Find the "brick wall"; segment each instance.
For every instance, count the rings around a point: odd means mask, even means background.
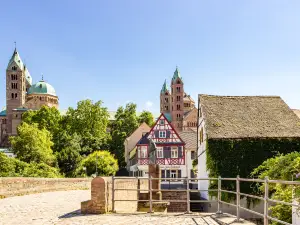
[[[13,196],[30,194],[44,192],[54,191],[75,190],[86,190],[90,189],[92,179],[88,178],[22,178],[24,177],[18,178],[13,178],[15,177],[10,178],[4,177],[6,178],[0,178],[0,197],[8,197]]]
[[[186,192],[178,191],[162,191],[162,200],[182,200],[186,201],[187,199],[187,197]],[[186,212],[187,210],[187,203],[185,202],[170,202],[170,204],[167,208],[167,211],[170,212]]]

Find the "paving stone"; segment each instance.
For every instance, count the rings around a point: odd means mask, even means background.
[[[189,215],[172,213],[167,215],[151,214],[143,214],[139,213],[135,214],[116,214],[94,215],[84,215],[80,214],[80,202],[90,199],[90,191],[75,190],[77,191],[63,191],[43,193],[22,196],[12,197],[0,200],[0,224],[3,225],[55,225],[86,225],[90,224],[113,225],[126,225],[130,224],[139,225],[168,225],[172,224],[183,225],[212,225],[217,224],[209,215],[199,214],[193,214]]]

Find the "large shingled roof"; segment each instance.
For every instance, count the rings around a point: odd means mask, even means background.
[[[297,116],[279,96],[224,96],[204,95],[200,94],[199,97],[202,111],[205,121],[206,131],[208,138],[273,138],[300,137],[300,120]]]

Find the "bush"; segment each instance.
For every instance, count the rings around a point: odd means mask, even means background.
[[[116,159],[111,155],[109,151],[104,150],[102,151],[96,151],[89,155],[81,161],[81,162],[79,166],[76,171],[77,176],[91,176],[91,175],[96,173],[96,162],[97,164],[97,169],[98,175],[103,176],[108,176],[115,175],[119,168],[118,167],[118,163]]]

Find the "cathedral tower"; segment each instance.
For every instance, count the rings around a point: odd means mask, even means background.
[[[167,86],[166,79],[161,90],[160,97],[160,112],[163,113],[170,113],[171,109],[171,94]]]
[[[183,124],[184,108],[184,100],[183,102],[184,96],[184,87],[182,77],[181,77],[177,67],[176,68],[171,82],[171,86],[172,106],[171,112],[172,124],[176,129],[177,130],[181,131],[182,129]]]
[[[12,134],[12,129],[13,109],[15,109],[22,106],[25,102],[26,94],[26,75],[25,75],[27,70],[20,57],[16,49],[15,49],[13,54],[8,64],[6,71],[6,106],[7,128],[7,134],[10,135]],[[19,115],[14,115],[17,116]]]

